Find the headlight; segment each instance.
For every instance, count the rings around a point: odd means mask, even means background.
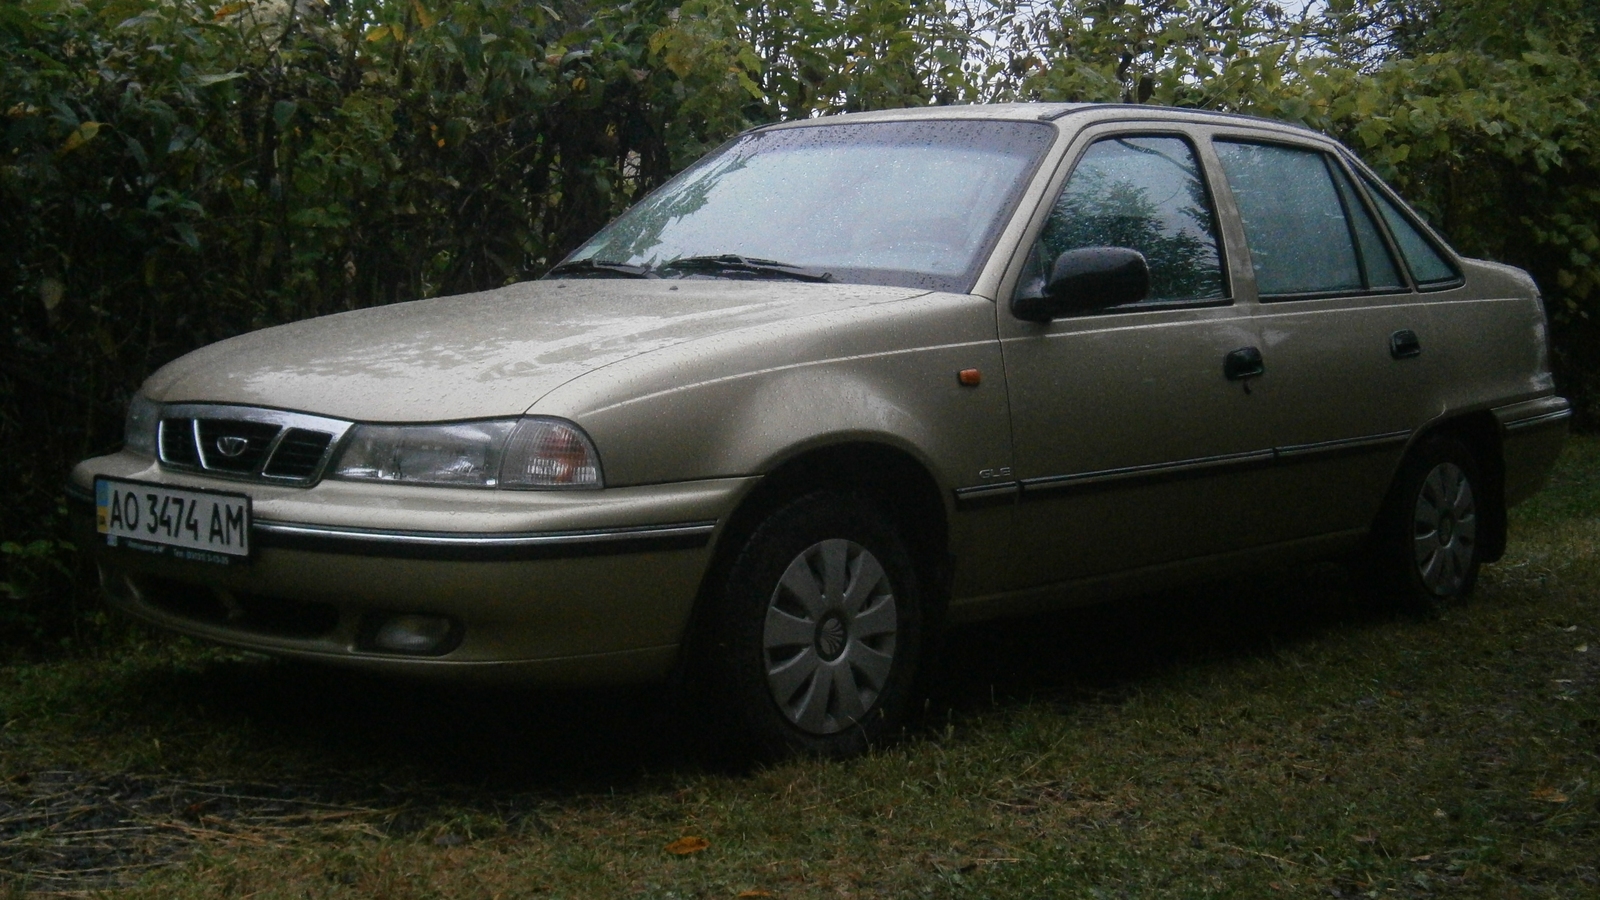
[[[161,406],[137,392],[130,401],[125,419],[124,436],[124,449],[149,457],[156,456],[157,432]]]
[[[589,438],[573,423],[544,416],[433,425],[355,425],[331,475],[338,478],[436,485],[517,488],[600,488],[603,482],[598,456]]]

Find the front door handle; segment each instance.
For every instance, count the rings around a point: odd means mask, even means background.
[[[1264,361],[1259,349],[1253,346],[1233,350],[1226,355],[1224,363],[1224,374],[1227,379],[1235,381],[1261,376],[1264,372]]]
[[[1401,329],[1391,334],[1390,341],[1390,351],[1392,358],[1397,360],[1419,356],[1422,351],[1420,339],[1416,333],[1409,329]]]

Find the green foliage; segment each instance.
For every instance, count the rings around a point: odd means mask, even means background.
[[[973,59],[983,44],[975,34],[994,14],[963,13],[943,0],[781,0],[763,3],[737,0],[741,19],[739,33],[761,64],[761,115],[767,119],[793,119],[819,114],[944,103],[971,102],[986,95]]]
[[[471,0],[433,9],[421,0],[361,0],[340,6],[199,0],[25,0],[0,7],[0,217],[8,233],[0,245],[0,445],[9,463],[0,533],[24,546],[59,535],[49,516],[71,461],[115,445],[126,397],[159,365],[195,347],[253,328],[362,306],[479,289],[536,276],[638,195],[746,123],[755,60],[715,28],[684,21],[660,4],[609,6],[587,19],[581,9]],[[43,587],[7,601],[32,617],[53,591]],[[19,563],[6,556],[4,581]]]

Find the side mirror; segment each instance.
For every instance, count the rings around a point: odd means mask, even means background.
[[[1070,314],[1104,309],[1145,299],[1150,290],[1150,272],[1144,256],[1134,249],[1117,247],[1089,247],[1068,250],[1056,258],[1042,296],[1019,296],[1012,300],[1012,313],[1021,319],[1042,322]]]

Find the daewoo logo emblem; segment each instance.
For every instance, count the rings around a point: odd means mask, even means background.
[[[226,435],[218,438],[215,442],[215,447],[224,457],[233,458],[240,456],[248,447],[248,440],[242,436]]]

